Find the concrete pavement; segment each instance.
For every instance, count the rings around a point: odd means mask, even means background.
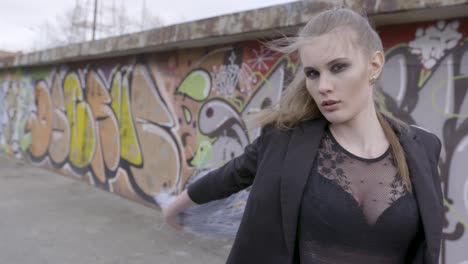
[[[231,247],[231,242],[227,240],[217,240],[197,237],[187,233],[175,231],[166,226],[162,226],[162,218],[159,210],[152,209],[96,188],[80,181],[29,165],[21,161],[0,156],[0,263],[43,264],[81,264],[85,263],[110,264],[128,264],[153,263],[176,264],[180,263],[201,264],[224,263]]]

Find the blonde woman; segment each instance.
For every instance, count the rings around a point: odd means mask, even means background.
[[[303,69],[286,90],[278,106],[270,109],[259,117],[262,125],[267,127],[262,135],[246,148],[244,153],[191,185],[163,210],[166,222],[175,228],[181,228],[175,219],[178,213],[191,206],[226,197],[247,187],[252,186],[239,229],[227,263],[251,264],[320,263],[398,264],[403,263],[438,264],[442,227],[443,208],[441,188],[437,167],[441,144],[435,135],[414,126],[410,126],[385,116],[377,110],[374,101],[374,86],[382,71],[385,61],[381,40],[365,18],[351,10],[342,8],[320,12],[285,46],[284,39],[272,44],[276,49],[288,53],[298,51]]]

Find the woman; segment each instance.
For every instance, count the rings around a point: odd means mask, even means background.
[[[441,143],[435,135],[416,127],[407,125],[385,116],[377,110],[373,100],[375,83],[382,71],[384,58],[381,40],[365,18],[348,9],[335,9],[321,12],[308,22],[293,41],[284,46],[284,39],[272,45],[286,53],[298,51],[303,68],[285,92],[278,106],[260,115],[261,124],[268,127],[263,134],[245,149],[245,153],[194,183],[163,211],[167,223],[176,228],[180,228],[176,221],[177,214],[189,206],[223,198],[252,185],[251,191],[235,241],[227,262],[232,263],[419,263],[438,263],[443,215],[442,195],[437,166]]]

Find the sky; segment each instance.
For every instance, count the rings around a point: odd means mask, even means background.
[[[63,16],[66,12],[74,7],[76,0],[0,0],[0,50],[13,52],[17,51],[28,52],[36,50],[40,47],[40,38],[45,34],[39,34],[41,28],[46,22],[56,27],[59,16]],[[293,2],[296,0],[134,0],[130,1],[118,0],[98,0],[110,5],[115,1],[119,4],[125,5],[126,10],[131,17],[141,16],[143,1],[145,2],[146,9],[153,15],[162,19],[164,25],[168,25],[242,11],[276,5],[289,2]],[[78,0],[86,6],[86,2],[92,8],[94,0]]]

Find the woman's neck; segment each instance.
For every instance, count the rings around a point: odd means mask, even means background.
[[[333,123],[329,125],[330,130],[334,137],[335,137],[339,144],[352,153],[365,158],[373,158],[378,157],[388,149],[389,143],[386,137],[383,129],[378,118],[374,106],[360,113],[352,119],[344,123]]]

